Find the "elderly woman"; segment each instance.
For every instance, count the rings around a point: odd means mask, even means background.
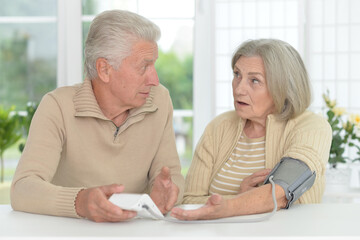
[[[274,208],[271,184],[262,184],[271,170],[282,158],[290,158],[299,160],[305,163],[311,170],[316,172],[315,184],[297,200],[298,203],[317,203],[321,202],[325,184],[324,174],[331,143],[331,129],[327,121],[320,116],[306,110],[309,106],[311,98],[311,93],[308,75],[301,57],[293,47],[283,41],[272,39],[263,39],[244,42],[236,51],[232,59],[233,79],[232,83],[235,111],[229,111],[215,118],[207,127],[196,149],[192,163],[187,176],[183,204],[206,204],[200,209],[186,211],[176,207],[172,211],[172,216],[184,220],[207,219],[268,212]],[[278,209],[286,207],[288,202],[284,189],[276,183],[275,192]]]

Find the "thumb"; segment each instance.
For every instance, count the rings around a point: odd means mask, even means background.
[[[221,196],[217,194],[212,195],[209,199],[209,203],[212,205],[220,205],[222,201],[223,200]]]
[[[106,196],[110,196],[115,193],[120,193],[124,191],[125,187],[123,185],[115,184],[110,184],[112,185],[108,185],[102,186],[100,188],[101,190]]]

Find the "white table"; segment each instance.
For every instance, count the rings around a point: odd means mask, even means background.
[[[78,219],[40,215],[13,211],[9,205],[0,205],[0,239],[69,239],[166,239],[253,239],[360,239],[360,204],[311,204],[307,205],[295,205],[289,210],[279,210],[271,219],[264,222],[250,223],[220,223],[186,224],[168,222],[161,220],[136,219],[128,222],[116,223],[97,223],[83,219]]]

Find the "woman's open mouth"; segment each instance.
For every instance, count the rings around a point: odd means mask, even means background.
[[[237,105],[238,104],[242,106],[245,106],[250,105],[246,103],[241,101],[237,101]]]

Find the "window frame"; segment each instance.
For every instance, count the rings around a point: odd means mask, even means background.
[[[57,87],[72,85],[83,82],[82,71],[83,68],[82,63],[82,26],[81,17],[82,15],[81,6],[82,8],[81,1],[65,0],[58,0],[58,50],[57,73]]]

